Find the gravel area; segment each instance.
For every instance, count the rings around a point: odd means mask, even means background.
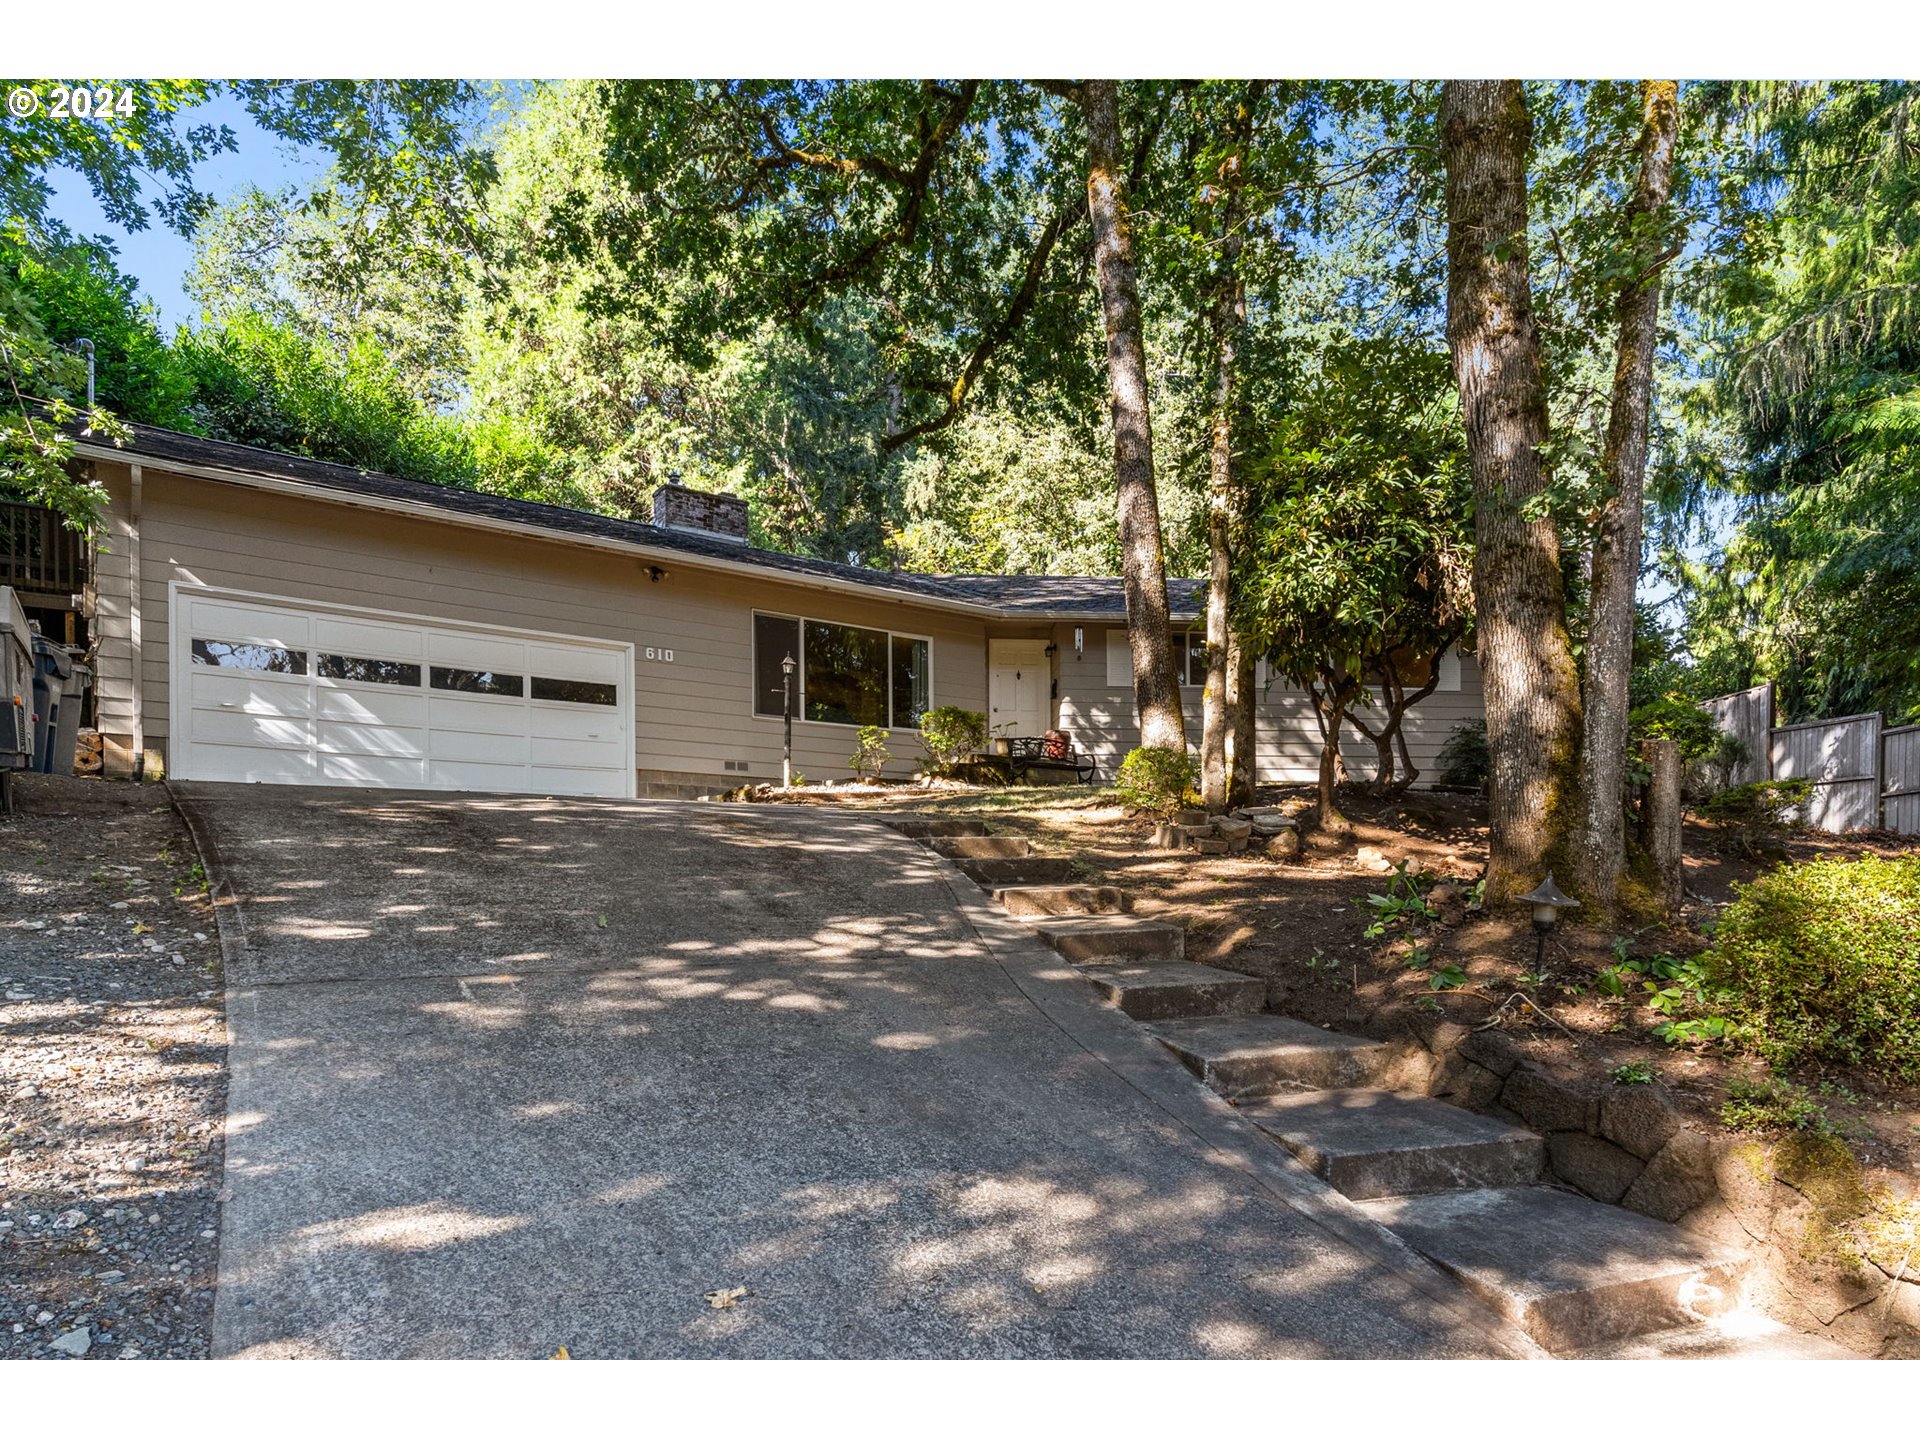
[[[222,977],[213,915],[191,840],[160,786],[60,777],[18,776],[19,819],[0,822],[0,1358],[194,1358],[209,1354],[216,1268],[226,1071]]]

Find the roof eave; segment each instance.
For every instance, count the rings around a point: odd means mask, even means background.
[[[365,494],[232,467],[206,465],[143,454],[137,450],[79,441],[74,452],[83,458],[143,466],[217,483],[233,484],[278,494],[403,515],[722,572],[750,576],[760,580],[862,596],[989,619],[1007,619],[1007,613],[997,607],[799,571],[778,570],[746,560],[730,560],[662,546],[656,546],[463,512],[449,507]]]

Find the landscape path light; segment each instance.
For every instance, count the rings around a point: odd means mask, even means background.
[[[1518,902],[1532,906],[1532,925],[1536,932],[1536,973],[1541,972],[1544,962],[1544,945],[1547,934],[1557,926],[1562,910],[1580,907],[1579,902],[1563,893],[1557,886],[1550,870],[1546,877],[1535,890],[1517,897]]]

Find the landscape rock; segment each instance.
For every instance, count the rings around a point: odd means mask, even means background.
[[[1662,1221],[1675,1222],[1712,1200],[1716,1194],[1710,1141],[1696,1131],[1679,1129],[1651,1159],[1620,1202],[1630,1208]]]
[[[83,1326],[67,1332],[50,1342],[48,1348],[58,1353],[75,1358],[80,1358],[87,1354],[93,1343],[91,1328]]]
[[[1214,838],[1197,839],[1193,844],[1197,852],[1203,855],[1215,856],[1228,854],[1229,846],[1227,840]]]
[[[1508,1076],[1502,1095],[1504,1104],[1523,1117],[1532,1128],[1541,1131],[1584,1131],[1591,1135],[1597,1133],[1598,1098],[1575,1083],[1558,1081],[1531,1067],[1520,1067]]]
[[[1215,834],[1230,841],[1236,839],[1244,840],[1251,835],[1253,828],[1252,822],[1223,816],[1213,820],[1213,829]]]
[[[1437,1097],[1471,1110],[1479,1110],[1489,1105],[1499,1096],[1504,1082],[1497,1073],[1455,1052],[1442,1060],[1434,1079],[1435,1088],[1431,1093]]]
[[[1618,1203],[1643,1171],[1642,1162],[1610,1142],[1580,1131],[1562,1131],[1548,1135],[1548,1152],[1554,1175],[1597,1200],[1610,1204]]]
[[[1473,1031],[1458,1043],[1458,1054],[1485,1067],[1504,1079],[1512,1074],[1520,1064],[1522,1057],[1518,1048],[1506,1035],[1494,1030]]]
[[[1616,1085],[1602,1097],[1599,1125],[1600,1135],[1644,1160],[1652,1160],[1680,1129],[1680,1117],[1662,1090],[1656,1085]]]
[[[1301,853],[1302,846],[1300,834],[1295,830],[1290,829],[1274,835],[1268,847],[1268,854],[1287,860],[1297,859]]]

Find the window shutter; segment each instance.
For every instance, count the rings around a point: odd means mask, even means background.
[[[1131,690],[1133,684],[1132,663],[1127,631],[1123,629],[1109,629],[1106,633],[1106,685],[1110,688],[1123,688]]]
[[[1442,691],[1458,692],[1461,688],[1461,661],[1457,651],[1450,648],[1439,658],[1439,678],[1437,690]]]

